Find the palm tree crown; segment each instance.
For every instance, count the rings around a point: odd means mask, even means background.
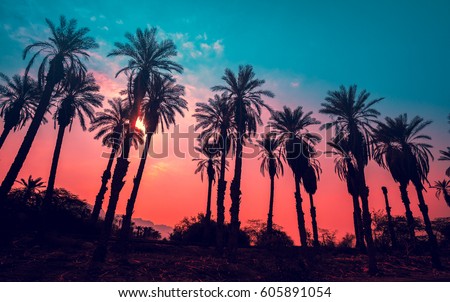
[[[201,180],[203,181],[204,172],[206,171],[208,177],[214,181],[219,175],[220,169],[220,159],[218,158],[220,154],[217,144],[208,142],[204,142],[200,147],[195,147],[196,151],[204,156],[204,158],[195,158],[192,160],[197,162],[197,166],[194,174],[200,173]]]
[[[262,140],[256,140],[259,148],[259,160],[261,160],[260,171],[264,177],[265,171],[269,172],[269,175],[272,177],[277,176],[278,178],[280,174],[283,175],[284,171],[282,160],[284,159],[284,155],[282,151],[282,140],[276,137],[274,133],[267,133]]]
[[[445,179],[441,181],[435,181],[434,185],[430,187],[436,189],[436,197],[439,199],[442,193],[443,196],[444,194],[444,198],[448,206],[450,207],[450,181]]]

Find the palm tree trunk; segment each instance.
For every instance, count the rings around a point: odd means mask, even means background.
[[[388,222],[388,227],[391,239],[391,245],[394,250],[397,246],[397,243],[395,231],[391,214],[391,208],[389,204],[388,193],[387,189],[384,186],[383,192],[385,199],[385,204]]]
[[[316,217],[316,208],[314,205],[313,196],[314,195],[310,193],[309,195],[310,203],[310,210],[312,221],[313,239],[313,243],[314,247],[319,247],[320,245],[318,237],[318,229]]]
[[[227,135],[226,130],[221,131],[221,138],[219,138],[223,140],[223,149],[221,155],[220,174],[217,187],[217,219],[216,242],[216,248],[219,255],[222,255],[223,253],[224,242],[223,237],[224,228],[225,212],[224,202],[227,182],[225,181],[226,163],[227,149],[228,151],[227,140]]]
[[[359,198],[357,194],[353,194],[352,196],[354,212],[353,213],[354,226],[355,230],[356,244],[356,248],[360,250],[361,252],[365,252],[366,251],[366,247],[364,241],[364,236],[362,220],[361,209],[359,201]]]
[[[231,225],[230,238],[229,245],[232,253],[236,251],[238,244],[238,236],[240,227],[239,214],[241,198],[241,193],[240,189],[241,181],[242,165],[243,137],[242,139],[243,132],[239,130],[236,146],[236,155],[234,175],[230,188],[231,204],[230,212],[231,216]]]
[[[213,180],[212,178],[208,178],[208,188],[207,203],[205,219],[208,222],[210,222],[211,218],[211,202],[212,188],[212,184]]]
[[[444,199],[448,207],[449,206],[450,208],[450,197],[449,193],[445,190],[443,191],[444,197]]]
[[[428,213],[428,207],[425,202],[422,192],[423,188],[421,184],[415,184],[416,189],[419,202],[419,207],[422,213],[423,218],[425,226],[425,229],[427,233],[431,252],[432,259],[432,263],[433,267],[437,269],[441,269],[442,265],[440,259],[437,241],[435,236],[433,232],[431,222]]]
[[[13,128],[7,127],[6,128],[6,124],[5,126],[0,137],[0,149],[1,149],[8,135],[12,129]]]
[[[373,241],[371,225],[372,225],[372,221],[370,212],[369,207],[369,203],[368,198],[369,190],[366,186],[364,172],[361,172],[361,183],[364,187],[361,191],[362,216],[363,220],[363,226],[364,236],[366,241],[367,247],[367,252],[369,260],[369,269],[368,267],[369,274],[376,274],[378,270],[376,260],[375,249]]]
[[[111,171],[114,160],[116,153],[116,148],[112,148],[111,152],[106,169],[105,169],[101,178],[102,181],[100,189],[96,197],[96,198],[92,212],[91,217],[91,222],[95,224],[98,220],[100,212],[102,207],[104,196],[105,195],[108,188],[107,189],[107,184],[108,182],[111,177]]]
[[[126,213],[124,217],[122,222],[121,235],[121,242],[125,252],[126,252],[127,248],[128,241],[131,229],[132,215],[134,211],[134,208],[139,188],[142,178],[145,166],[149,148],[152,138],[153,132],[148,132],[146,136],[143,153],[140,162],[137,173],[133,181],[133,188],[126,206]]]
[[[103,262],[106,258],[108,241],[111,235],[112,230],[115,217],[115,213],[120,193],[125,183],[124,178],[126,176],[129,164],[130,163],[127,158],[119,157],[116,162],[111,184],[111,192],[108,206],[104,222],[102,234],[99,241],[97,248],[94,252],[93,259],[95,261]]]
[[[35,112],[29,128],[14,160],[0,187],[0,202],[6,200],[7,195],[10,191],[26,159],[36,135],[49,106],[51,96],[55,86],[61,81],[64,76],[64,73],[62,63],[62,58],[56,57],[50,62],[50,68],[46,78],[46,83],[38,105]]]
[[[401,198],[404,205],[405,206],[407,223],[409,232],[409,238],[411,242],[411,243],[414,247],[416,243],[415,230],[415,223],[414,218],[412,212],[410,208],[410,202],[407,190],[407,185],[405,184],[401,184],[400,186]]]
[[[301,246],[303,247],[307,247],[307,235],[305,223],[304,214],[302,207],[302,199],[300,189],[300,179],[297,177],[295,177],[295,194],[297,217]]]
[[[274,176],[272,175],[270,175],[270,193],[269,208],[267,224],[267,232],[270,234],[273,230],[273,215],[274,197]]]
[[[59,126],[58,131],[56,143],[54,150],[51,168],[50,171],[49,179],[46,191],[46,193],[43,200],[43,207],[46,207],[51,202],[53,195],[57,169],[59,161],[60,154],[66,126]]]

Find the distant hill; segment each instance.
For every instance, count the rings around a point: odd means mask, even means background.
[[[162,238],[169,238],[170,233],[172,233],[173,229],[172,227],[166,225],[160,224],[159,225],[155,224],[151,221],[145,220],[141,218],[133,218],[132,220],[136,226],[148,227],[152,227],[153,228],[161,233]]]

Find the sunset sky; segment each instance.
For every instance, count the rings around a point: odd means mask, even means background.
[[[258,78],[266,80],[265,88],[274,91],[275,99],[265,99],[276,110],[284,105],[295,107],[301,105],[323,123],[330,118],[317,112],[328,90],[338,89],[339,85],[356,84],[372,93],[373,98],[386,97],[376,108],[385,116],[394,116],[406,112],[411,118],[417,114],[434,122],[424,131],[433,137],[433,153],[437,159],[439,151],[450,145],[450,125],[446,123],[450,108],[450,1],[340,1],[290,1],[127,1],[21,1],[1,0],[0,5],[0,72],[10,75],[22,72],[26,64],[21,57],[24,46],[47,38],[49,33],[44,20],[48,18],[56,22],[61,14],[78,20],[80,26],[88,26],[100,47],[92,51],[88,66],[100,85],[102,94],[109,98],[116,97],[125,84],[124,76],[114,77],[115,73],[127,63],[127,59],[106,57],[115,42],[125,42],[124,33],[149,26],[158,26],[160,37],[173,39],[179,51],[177,60],[186,70],[176,78],[186,87],[189,110],[185,118],[177,117],[182,132],[195,123],[193,116],[196,102],[205,101],[214,94],[208,88],[222,83],[220,79],[226,67],[236,71],[240,64],[252,64]],[[180,158],[173,155],[172,127],[169,133],[169,157],[148,160],[133,216],[172,226],[183,218],[205,211],[207,187],[194,172],[196,163],[190,157]],[[55,186],[66,188],[92,204],[100,186],[100,178],[108,161],[100,156],[105,149],[76,123],[71,133],[65,135]],[[315,197],[319,229],[339,230],[339,237],[353,230],[352,203],[345,184],[335,175],[333,158],[320,158],[323,170]],[[241,221],[252,219],[266,219],[269,199],[269,179],[260,175],[258,158],[244,159],[241,210]],[[295,241],[299,242],[294,201],[294,180],[286,164],[285,175],[275,181],[274,222],[282,226]],[[51,122],[41,128],[19,177],[40,176],[47,180],[57,133]],[[380,186],[388,186],[393,215],[405,214],[398,187],[389,174],[374,163],[370,163],[366,175],[370,192],[369,202],[372,210],[382,209],[385,205]],[[11,134],[0,152],[0,179],[4,178],[25,134],[26,128]],[[433,189],[429,189],[426,198],[432,218],[450,216],[450,210],[442,199],[437,201]],[[118,207],[118,213],[124,212],[139,159],[134,155]],[[433,161],[429,181],[443,180],[448,163]],[[415,192],[411,186],[409,190],[414,216],[420,216]],[[305,193],[304,212],[310,230],[309,206]],[[162,145],[161,132],[154,137],[156,151]],[[227,189],[226,214],[229,219],[230,197]],[[228,189],[232,176],[232,167],[227,173]],[[265,123],[269,116],[267,112],[263,115]],[[186,141],[181,144],[186,150]],[[216,208],[213,202],[214,218]]]

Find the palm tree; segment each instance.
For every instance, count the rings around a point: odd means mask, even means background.
[[[353,208],[354,209],[353,214],[354,225],[356,241],[356,248],[362,251],[366,251],[366,247],[364,241],[364,235],[360,203],[359,200],[359,187],[357,183],[356,172],[356,162],[350,153],[350,147],[348,142],[348,138],[342,137],[339,133],[331,141],[326,143],[333,149],[326,152],[334,156],[335,168],[335,172],[341,180],[345,180],[347,185],[347,191],[352,196]]]
[[[307,247],[307,235],[302,204],[303,200],[301,196],[300,187],[301,179],[305,172],[309,164],[310,155],[314,152],[313,146],[320,141],[320,137],[314,134],[308,132],[307,127],[321,123],[312,117],[312,112],[305,113],[301,106],[293,109],[284,106],[282,111],[273,112],[269,122],[269,126],[279,137],[283,143],[284,156],[293,172],[295,183],[295,194],[297,217],[299,231],[301,244],[303,247]]]
[[[205,218],[205,222],[210,222],[211,218],[211,203],[212,185],[216,178],[216,174],[219,174],[220,164],[220,160],[217,158],[220,154],[217,144],[208,142],[206,140],[203,144],[200,140],[201,147],[195,147],[195,149],[198,153],[203,155],[206,158],[195,158],[192,160],[197,162],[197,167],[194,174],[200,173],[201,179],[203,182],[203,177],[205,170],[208,178],[208,185],[207,202]]]
[[[158,42],[156,37],[157,32],[156,28],[142,30],[138,28],[135,36],[129,33],[124,34],[128,43],[115,43],[116,48],[107,56],[125,56],[129,58],[128,65],[117,72],[116,76],[123,72],[127,73],[128,79],[128,98],[131,107],[130,120],[128,127],[122,150],[122,156],[117,159],[111,183],[111,192],[103,230],[101,242],[94,253],[94,261],[104,261],[107,251],[107,242],[110,236],[115,215],[115,212],[120,193],[125,182],[124,179],[127,173],[129,164],[128,157],[130,149],[130,138],[135,131],[136,122],[140,112],[142,103],[148,90],[151,79],[154,75],[161,75],[168,77],[166,73],[177,72],[181,73],[183,69],[180,65],[172,61],[171,58],[177,55],[176,47],[172,40],[169,39]]]
[[[218,183],[217,188],[217,221],[216,244],[218,253],[222,254],[224,245],[223,238],[224,230],[225,210],[224,203],[226,188],[225,174],[226,170],[227,162],[226,158],[231,148],[232,138],[235,137],[234,129],[236,128],[234,122],[234,117],[232,105],[227,94],[225,93],[221,95],[216,95],[206,103],[196,103],[195,115],[193,114],[197,122],[195,130],[201,129],[200,138],[205,139],[212,139],[217,142],[221,154]]]
[[[316,208],[314,205],[313,195],[317,192],[317,183],[321,170],[319,162],[315,158],[310,158],[308,166],[302,176],[303,184],[305,191],[309,194],[310,204],[310,211],[312,220],[313,240],[313,245],[318,248],[320,245],[318,237],[318,229],[316,217]]]
[[[86,124],[86,118],[91,123],[94,119],[94,108],[102,107],[103,96],[99,94],[100,86],[96,83],[93,75],[89,73],[85,76],[70,76],[65,79],[64,89],[58,103],[54,118],[56,128],[56,122],[58,125],[58,133],[51,166],[49,179],[45,196],[43,201],[45,206],[51,201],[53,194],[57,168],[63,140],[66,128],[69,127],[70,132],[74,121],[77,117],[84,132],[87,129]]]
[[[44,54],[44,57],[39,68],[38,79],[41,87],[44,87],[40,99],[29,128],[26,134],[14,161],[2,183],[0,190],[0,200],[5,200],[8,193],[11,189],[17,176],[20,171],[32,145],[34,139],[47,111],[55,86],[59,84],[67,74],[84,73],[86,69],[81,61],[81,57],[88,59],[89,57],[88,50],[98,47],[93,38],[85,36],[90,30],[84,27],[77,30],[77,22],[74,18],[68,21],[61,15],[59,25],[55,26],[50,20],[46,19],[46,22],[50,28],[51,36],[48,41],[37,42],[26,47],[23,54],[24,59],[31,49],[38,48],[40,49],[32,56],[25,73],[26,74],[39,54]],[[47,64],[49,69],[46,74]]]
[[[389,202],[388,195],[388,191],[386,187],[384,186],[383,185],[382,190],[385,200],[386,213],[388,221],[388,227],[391,239],[391,242],[392,248],[396,248],[397,244],[394,226],[393,223],[393,219],[391,215],[391,208]]]
[[[19,180],[21,181],[15,181],[18,183],[23,187],[24,191],[23,198],[23,202],[25,203],[29,202],[31,198],[35,198],[36,200],[36,205],[38,205],[37,202],[37,196],[41,193],[40,189],[45,188],[45,182],[43,182],[41,177],[40,177],[33,179],[31,174],[26,181],[23,177]]]
[[[280,173],[282,176],[284,172],[282,161],[284,159],[284,155],[281,149],[282,144],[282,140],[276,138],[275,133],[269,133],[264,136],[262,140],[258,140],[257,142],[260,149],[259,154],[259,158],[261,161],[260,171],[264,177],[265,171],[269,172],[268,173],[270,178],[270,192],[269,207],[267,223],[267,233],[272,233],[273,229],[273,216],[274,196],[274,192],[275,176],[279,177]]]
[[[372,124],[380,113],[371,107],[379,102],[384,98],[380,98],[369,101],[370,93],[363,89],[357,96],[357,85],[352,85],[347,89],[342,85],[339,90],[333,91],[329,91],[324,103],[321,104],[322,108],[318,112],[327,114],[335,120],[322,126],[328,128],[334,127],[337,133],[341,133],[343,137],[347,137],[349,145],[349,153],[355,160],[356,165],[355,170],[359,194],[361,199],[363,218],[363,228],[367,246],[367,251],[369,259],[369,273],[374,274],[377,270],[375,251],[373,244],[371,225],[372,224],[368,198],[369,193],[369,189],[366,184],[365,174],[364,170],[370,158],[370,146],[371,122]]]
[[[107,147],[111,148],[108,161],[107,166],[101,178],[101,186],[95,200],[94,206],[92,212],[91,219],[93,223],[97,222],[103,203],[104,196],[107,190],[107,184],[111,176],[111,169],[115,158],[120,152],[123,142],[125,126],[129,121],[130,108],[121,98],[116,98],[107,101],[111,107],[106,109],[102,112],[97,112],[95,118],[89,130],[90,131],[98,130],[98,131],[94,138],[98,139],[102,138],[102,144]],[[137,130],[132,138],[131,145],[137,148],[138,144],[143,144],[142,134]]]
[[[450,207],[450,193],[449,195],[450,187],[450,181],[445,179],[441,181],[435,181],[434,187],[433,185],[432,188],[436,189],[436,196],[439,200],[441,194],[445,195],[444,196],[444,199],[447,205]]]
[[[419,201],[419,207],[422,213],[431,250],[433,266],[437,268],[441,267],[436,238],[432,230],[431,222],[428,213],[428,207],[425,202],[423,195],[423,182],[428,182],[427,177],[429,170],[429,158],[434,158],[430,150],[432,146],[426,142],[431,140],[431,136],[421,134],[422,130],[431,123],[418,116],[414,117],[410,122],[406,114],[402,114],[393,119],[389,117],[385,117],[385,123],[380,122],[374,133],[374,139],[376,143],[376,147],[374,153],[374,157],[379,164],[389,169],[394,179],[401,184],[402,198],[403,200],[406,189],[402,187],[410,181],[415,187]]]
[[[447,151],[440,150],[442,151],[439,152],[443,155],[437,160],[444,161],[450,161],[450,147],[447,147]],[[448,167],[445,173],[446,173],[446,175],[450,177],[450,167]]]
[[[0,115],[4,120],[4,126],[3,131],[0,137],[0,150],[2,146],[11,130],[18,130],[25,126],[28,121],[33,118],[34,112],[37,106],[37,102],[39,98],[38,93],[37,84],[35,80],[28,76],[14,75],[11,79],[6,75],[0,72],[0,77],[5,83],[5,85],[0,85]]]
[[[126,245],[130,233],[131,225],[131,220],[139,188],[141,182],[150,145],[153,135],[160,126],[162,132],[172,124],[176,124],[176,113],[184,117],[184,110],[187,110],[187,101],[182,97],[186,94],[184,86],[177,84],[173,78],[162,76],[155,74],[152,78],[148,93],[148,98],[144,99],[142,106],[142,116],[146,130],[146,137],[143,151],[137,173],[133,181],[133,188],[126,207],[126,213],[122,221],[121,236],[122,242]]]
[[[227,85],[218,85],[211,88],[214,91],[222,91],[228,93],[234,115],[236,127],[236,156],[234,172],[234,176],[230,188],[230,194],[232,202],[230,210],[231,216],[230,228],[231,227],[229,244],[232,252],[237,248],[239,228],[240,229],[239,213],[241,194],[242,157],[244,141],[245,137],[254,135],[257,129],[257,125],[262,125],[261,116],[263,108],[270,108],[263,102],[262,96],[275,97],[271,91],[259,89],[265,82],[264,80],[256,79],[255,74],[251,65],[244,66],[239,66],[237,77],[229,68],[225,69],[225,73],[222,79]]]

